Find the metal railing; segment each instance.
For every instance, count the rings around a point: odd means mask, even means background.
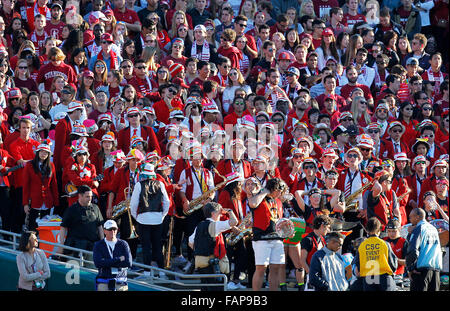
[[[157,286],[159,290],[199,290],[202,288],[221,288],[226,291],[228,279],[225,274],[188,274],[177,272],[143,264],[138,262],[132,262],[133,267],[140,268],[141,271],[128,270],[128,280],[132,282],[137,282],[140,284],[148,284],[153,286]],[[42,246],[43,244],[53,246],[53,250],[42,249],[45,253],[50,254],[49,258],[49,262],[62,263],[67,260],[78,262],[80,268],[90,272],[97,273],[93,260],[89,260],[93,257],[93,252],[56,243],[38,239],[39,245]],[[16,233],[0,230],[1,237],[0,243],[9,245],[8,249],[18,253],[19,240],[21,235]],[[55,252],[59,248],[76,253],[76,256]],[[201,282],[202,279],[215,279],[217,283],[210,283],[206,284]],[[4,238],[6,236],[11,237],[11,241]]]

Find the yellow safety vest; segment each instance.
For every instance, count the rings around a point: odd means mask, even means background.
[[[360,268],[359,266],[360,276],[364,277],[367,276],[373,276],[387,274],[393,275],[393,272],[389,265],[388,260],[388,256],[389,252],[387,244],[385,241],[375,236],[367,238],[358,248]]]

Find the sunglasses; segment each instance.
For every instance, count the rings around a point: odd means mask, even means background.
[[[379,109],[376,111],[387,113],[387,110],[385,109]]]
[[[245,103],[243,102],[236,102],[233,104],[238,105],[245,105]]]
[[[271,121],[276,122],[281,122],[284,120],[282,119],[274,119]]]
[[[94,67],[98,68],[105,68],[105,66],[100,64],[99,64]]]
[[[132,68],[132,66],[130,65],[125,65],[123,66],[120,67],[124,69],[127,68]]]
[[[368,133],[372,134],[379,133],[381,132],[378,130],[368,130]]]
[[[136,69],[144,69],[147,67],[143,66],[140,66],[136,67]]]
[[[134,118],[138,116],[138,114],[131,114],[133,115],[128,115],[128,118]]]
[[[116,231],[119,229],[115,228],[112,228],[108,229],[104,229],[107,231]]]
[[[345,118],[341,120],[344,121],[349,121],[349,122],[354,120],[351,118]]]
[[[408,111],[412,111],[414,109],[412,108],[405,108],[404,110]]]
[[[426,111],[430,111],[433,109],[430,107],[423,107],[422,110]]]
[[[392,130],[393,133],[402,133],[402,130]]]
[[[87,108],[92,108],[92,105],[88,104],[83,105]]]
[[[18,66],[19,69],[28,69],[28,67],[26,66]]]
[[[357,158],[360,156],[357,154],[351,153],[353,154],[348,154],[348,156],[347,154],[348,158]]]
[[[247,27],[247,25],[245,24],[238,24],[239,26],[243,28]]]
[[[416,165],[419,165],[424,164],[425,166],[426,162],[424,161],[420,161],[416,162]]]
[[[105,44],[111,44],[114,42],[107,41],[103,41],[100,43]]]
[[[361,151],[365,152],[369,152],[372,150],[369,148],[360,148]]]
[[[315,166],[313,165],[304,165],[303,168],[306,169],[315,169]]]

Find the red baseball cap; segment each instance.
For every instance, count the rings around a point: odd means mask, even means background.
[[[322,35],[323,36],[334,36],[334,33],[332,29],[331,28],[327,28],[323,30]]]
[[[278,56],[278,60],[291,60],[290,57],[290,55],[286,52],[281,52]]]
[[[104,33],[101,37],[102,42],[103,41],[114,42],[112,35],[108,33]]]

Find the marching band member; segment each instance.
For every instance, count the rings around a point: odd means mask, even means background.
[[[380,160],[378,159],[374,156],[374,142],[370,135],[364,134],[362,134],[357,137],[357,146],[359,150],[360,150],[363,157],[363,159],[360,164],[360,167],[361,171],[366,171],[367,165],[372,161],[376,161]]]
[[[256,269],[252,281],[252,285],[253,291],[258,291],[261,289],[266,269],[269,265],[269,290],[273,291],[277,290],[281,279],[279,273],[284,273],[283,269],[285,262],[284,246],[281,237],[276,233],[275,228],[276,222],[283,216],[282,205],[280,198],[284,190],[285,183],[280,178],[273,178],[268,181],[263,191],[249,198],[249,206],[252,210],[253,220],[253,240],[252,244],[255,255],[255,263]]]
[[[126,115],[127,119],[129,122],[129,126],[123,129],[118,132],[118,148],[122,150],[126,153],[128,152],[130,148],[131,138],[135,136],[144,138],[143,139],[149,143],[148,144],[149,150],[156,150],[161,155],[161,150],[155,133],[152,128],[145,126],[141,125],[140,121],[141,119],[141,113],[138,107],[132,107],[127,110]]]
[[[178,183],[183,185],[180,191],[180,195],[184,214],[185,213],[189,213],[189,202],[200,197],[210,190],[214,188],[214,180],[211,172],[203,167],[203,158],[201,146],[194,146],[190,151],[189,157],[191,160],[191,166],[182,171]],[[185,222],[186,222],[182,232],[188,237],[193,233],[197,225],[204,219],[204,215],[201,209],[198,209],[187,216]],[[192,261],[192,251],[188,247],[188,260]],[[205,201],[214,199],[215,193],[211,193],[208,198],[205,198]],[[190,267],[188,262],[189,268],[188,266],[184,267],[187,271]],[[179,237],[180,239],[179,243],[181,243],[182,237]]]
[[[225,157],[225,159],[221,160],[217,166],[217,170],[220,175],[224,176],[232,172],[237,172],[245,178],[251,177],[251,165],[248,161],[243,158],[245,151],[245,146],[243,141],[239,138],[231,141],[230,146],[230,150],[228,155],[230,158]],[[221,181],[221,177],[217,174],[214,179],[215,185]]]
[[[326,148],[322,154],[322,160],[320,164],[319,162],[319,168],[318,170],[319,176],[318,176],[320,180],[324,180],[325,177],[327,172],[332,170],[336,170],[337,168],[335,164],[339,157],[333,148]]]
[[[138,181],[138,177],[139,163],[144,160],[144,156],[138,149],[131,149],[125,158],[126,164],[115,172],[114,176],[110,184],[108,198],[106,215],[109,220],[113,215],[113,207],[124,201],[129,199],[135,186]],[[130,224],[129,218],[125,213],[116,220],[118,222],[121,238],[126,240],[130,247],[133,258],[136,258],[137,244],[137,239],[131,238],[132,234],[133,224]],[[124,190],[128,188],[129,192],[126,194]],[[120,161],[119,158],[115,161]]]
[[[395,167],[394,171],[392,189],[396,193],[397,197],[405,195],[403,199],[399,203],[398,201],[402,219],[401,225],[405,225],[407,223],[407,219],[406,206],[409,200],[409,194],[404,194],[410,190],[410,188],[407,181],[407,177],[411,174],[410,160],[405,153],[399,153],[394,155],[394,161]]]
[[[92,155],[90,159],[96,168],[97,172],[101,175],[104,171],[104,170],[112,166],[113,166],[113,157],[111,153],[116,150],[117,144],[114,133],[112,132],[106,132],[102,137],[100,141],[100,150]]]
[[[397,201],[397,197],[392,190],[393,175],[387,171],[381,171],[376,174],[381,177],[375,179],[372,189],[368,191],[367,212],[367,218],[376,217],[381,223],[381,231],[384,231],[385,227],[390,219],[395,217],[401,222],[401,213]]]
[[[339,174],[336,170],[330,170],[325,173],[323,192],[325,201],[324,205],[325,209],[330,212],[329,216],[341,219],[343,219],[343,214],[345,210],[345,200],[343,192],[335,188],[338,182]],[[339,198],[337,202],[333,201],[334,195],[337,195]]]
[[[395,154],[400,153],[404,153],[409,154],[409,149],[407,145],[401,141],[401,137],[405,131],[405,127],[400,121],[394,121],[389,124],[388,132],[389,138],[381,140],[380,153],[380,157],[385,158],[393,159]]]
[[[268,180],[275,177],[280,177],[278,176],[271,176],[270,172],[267,168],[268,165],[266,157],[260,155],[255,158],[251,163],[253,170],[253,172],[252,177],[256,178],[264,188]]]
[[[294,193],[298,190],[304,190],[307,192],[314,188],[323,188],[323,181],[318,178],[317,175],[318,166],[316,160],[312,158],[305,158],[301,164],[301,169],[304,177],[291,187],[291,192]],[[304,199],[307,205],[309,202],[309,198]]]
[[[89,153],[88,148],[82,145],[77,145],[73,155],[73,160],[63,171],[63,181],[66,186],[70,184],[76,187],[83,185],[89,186],[92,190],[94,196],[92,200],[93,203],[97,203],[99,198],[97,189],[99,186],[99,181],[96,180],[97,175],[95,167],[89,160]],[[77,196],[70,196],[68,199],[68,205],[70,206],[74,204],[77,200]]]
[[[140,241],[142,245],[143,259],[145,265],[151,265],[155,262],[159,268],[164,268],[164,259],[162,251],[162,241],[163,221],[169,210],[170,202],[164,183],[156,179],[156,173],[153,164],[148,163],[144,163],[140,171],[139,178],[139,182],[135,184],[131,197],[130,206],[130,213],[137,222],[137,227]],[[159,272],[159,278],[165,278],[164,272]]]
[[[291,152],[291,156],[286,158],[287,162],[287,166],[284,166],[281,172],[281,177],[286,184],[291,189],[294,184],[297,184],[300,179],[302,174],[301,167],[302,162],[305,156],[305,154],[303,150],[299,148],[292,148]]]
[[[372,138],[373,142],[373,153],[374,157],[379,158],[381,154],[380,152],[381,146],[381,139],[380,141],[381,134],[381,130],[380,125],[376,122],[372,122],[365,128],[365,132]]]
[[[181,185],[172,182],[171,178],[172,172],[174,165],[170,156],[165,156],[160,159],[157,164],[156,169],[156,179],[163,183],[169,199],[170,204],[169,205],[168,217],[164,217],[162,235],[163,245],[165,245],[167,240],[171,221],[175,216],[172,233],[173,236],[173,231],[175,231],[175,219],[183,215],[178,215],[173,198],[175,193],[181,190]],[[178,253],[178,256],[181,256],[181,249]],[[176,260],[180,261],[181,257]]]
[[[54,164],[51,161],[51,154],[52,154],[48,140],[40,144],[36,149],[36,153],[34,159],[27,163],[24,174],[28,177],[24,180],[23,193],[23,203],[25,213],[29,215],[28,230],[34,232],[37,227],[36,219],[49,214],[52,207],[59,205],[58,193],[55,170]]]
[[[409,201],[407,207],[407,214],[408,216],[412,209],[418,207],[419,199],[419,195],[421,191],[422,184],[427,177],[427,168],[429,167],[430,163],[425,156],[420,155],[415,157],[412,162],[411,168],[414,173],[407,177],[407,181],[408,185],[410,185],[412,190],[409,196]]]
[[[386,226],[387,236],[382,239],[390,243],[391,248],[398,259],[398,265],[397,270],[393,273],[396,275],[403,275],[405,272],[406,259],[405,261],[408,245],[408,241],[404,238],[400,236],[400,230],[401,226],[399,221],[396,219],[391,219]]]
[[[238,222],[239,226],[247,215],[247,211],[246,206],[242,204],[245,193],[243,193],[242,186],[244,179],[238,172],[233,172],[225,176],[227,181],[224,187],[219,193],[218,202],[223,208],[225,210],[232,210]],[[240,239],[235,245],[230,245],[226,244],[228,258],[235,263],[235,267],[232,281],[228,283],[228,289],[230,290],[246,288],[242,285],[241,286],[239,279],[240,273],[246,271],[247,259],[247,252],[245,248],[244,239]],[[239,234],[238,228],[232,226],[231,232],[235,234]]]
[[[437,160],[433,165],[431,169],[431,175],[426,179],[424,181],[421,187],[421,189],[419,195],[419,207],[424,205],[423,204],[423,194],[430,190],[436,192],[436,183],[438,178],[445,177],[448,173],[448,163],[444,160]]]

